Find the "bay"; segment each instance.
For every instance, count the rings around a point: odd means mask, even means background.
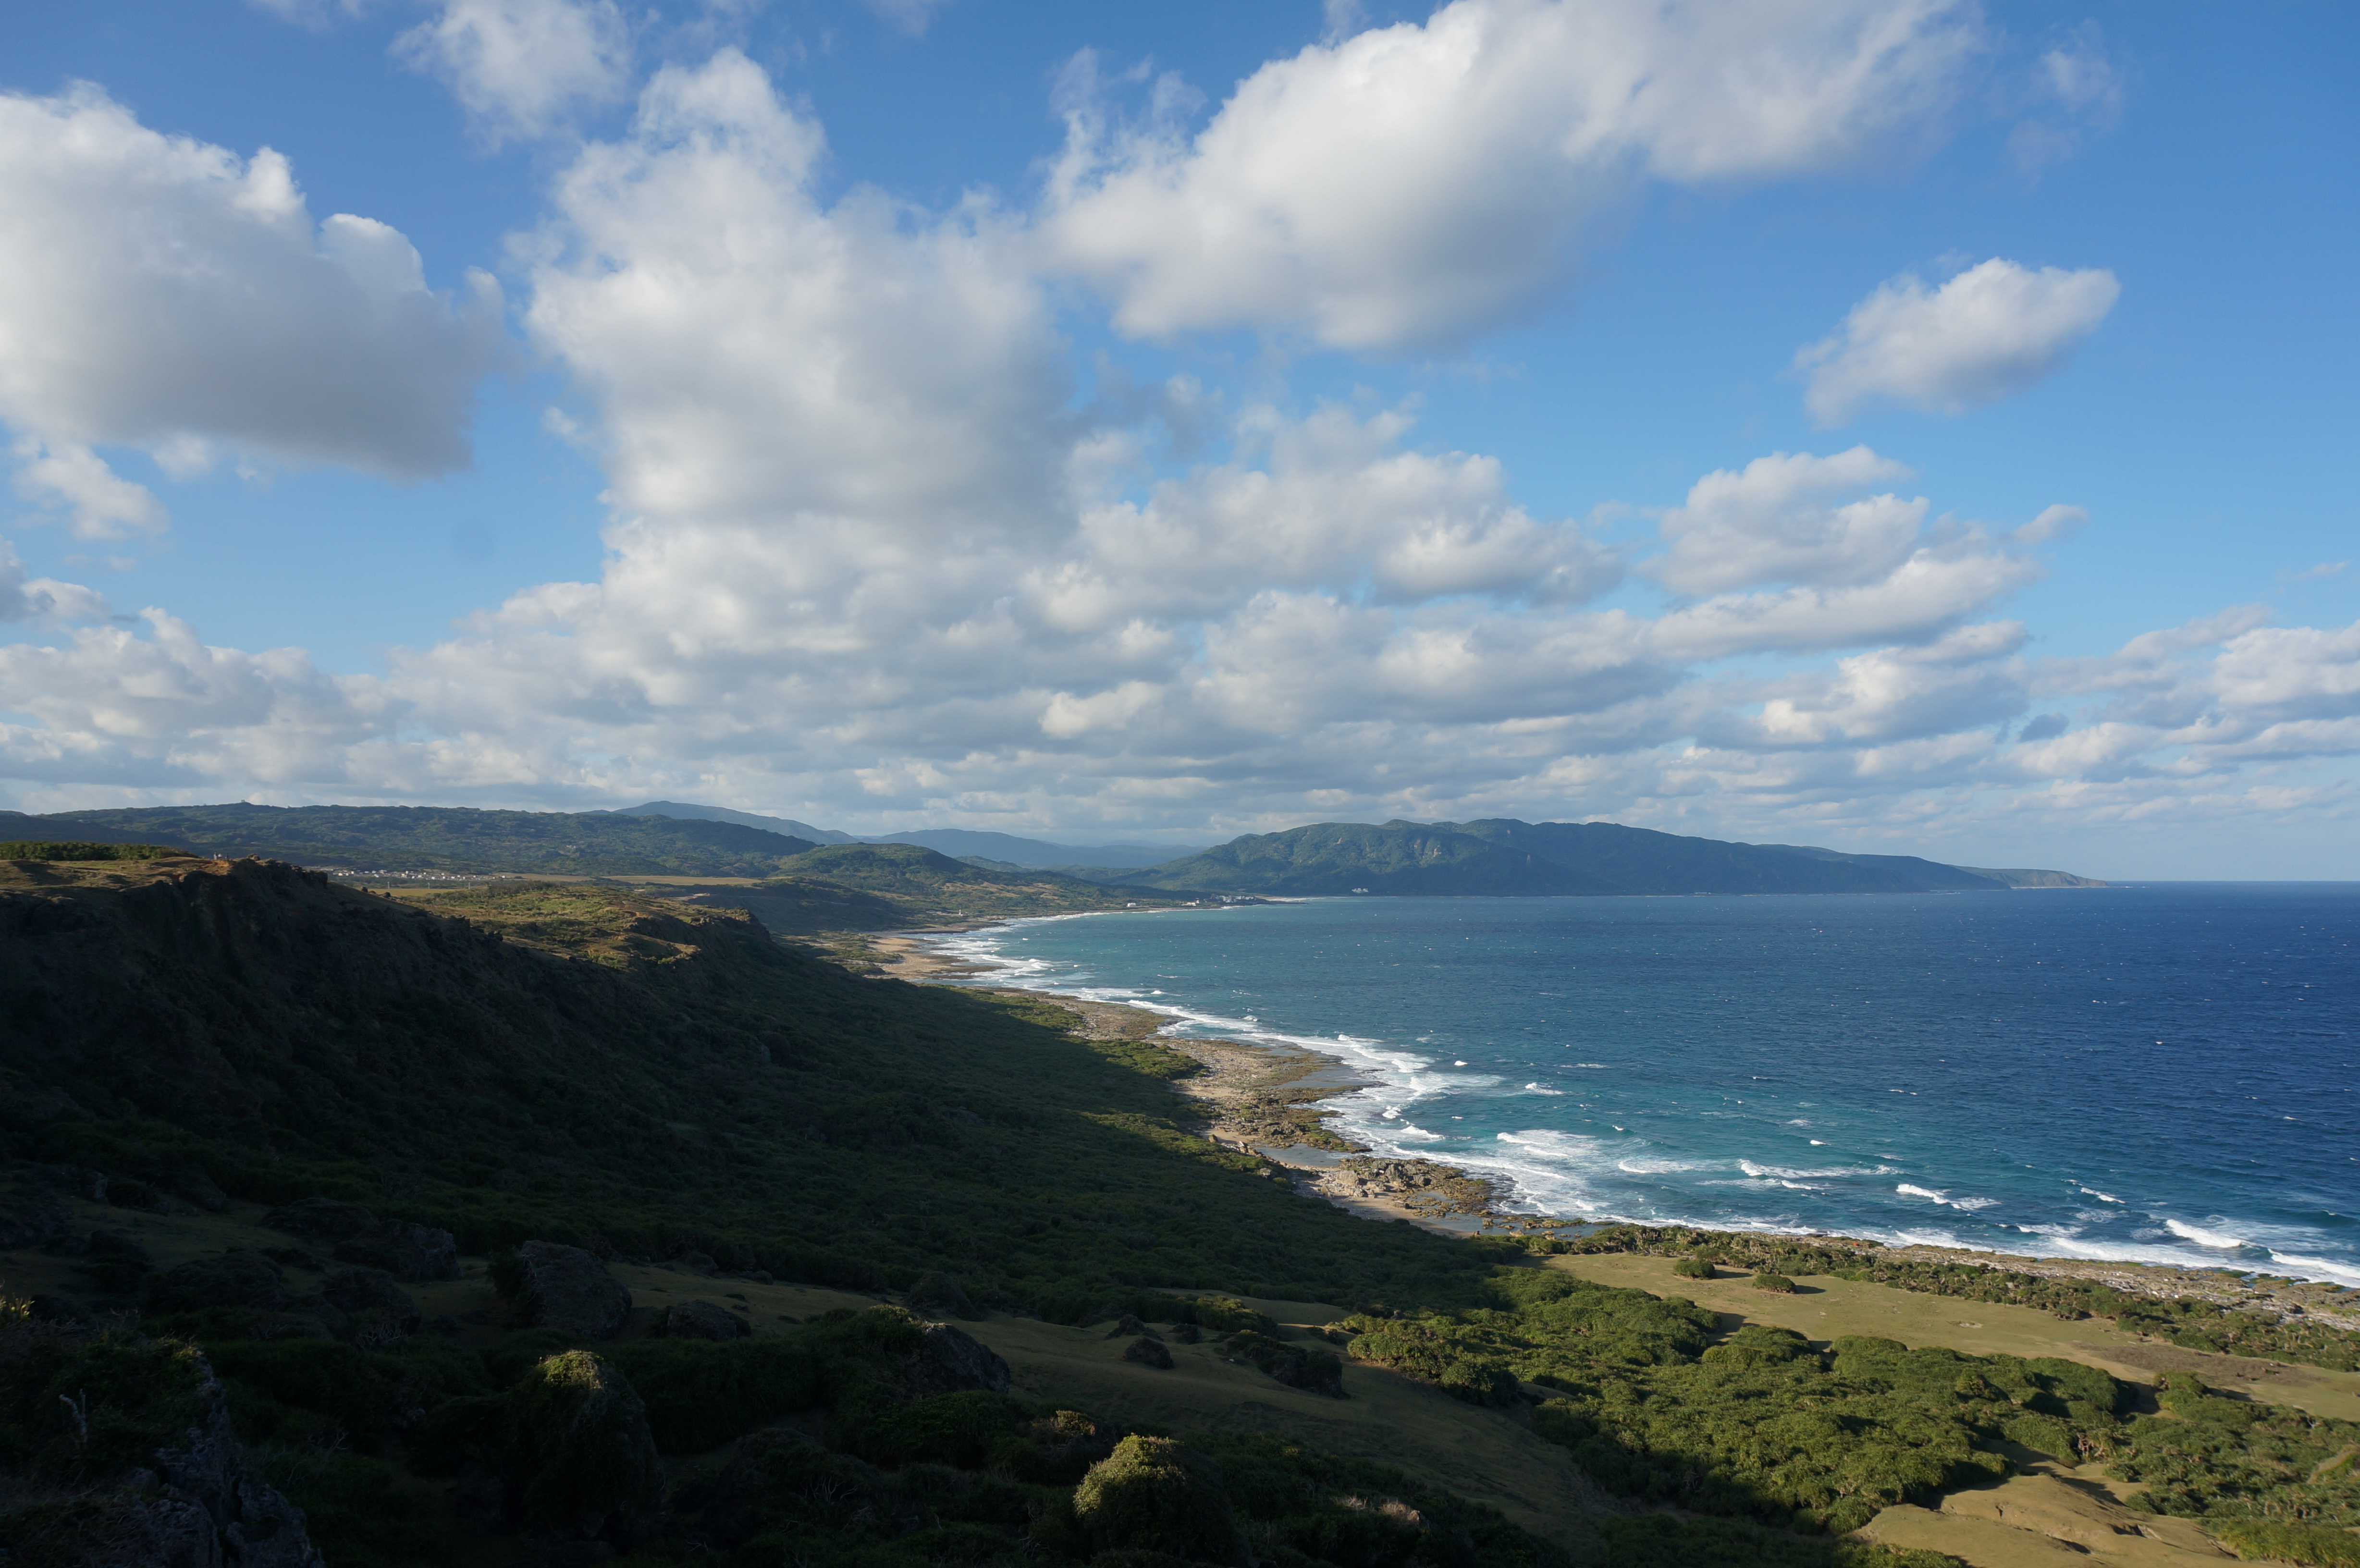
[[[2360,1285],[2360,884],[2170,884],[1928,896],[1638,898],[1338,898],[1024,921],[937,939],[999,984],[1131,1003],[1168,1014],[1175,1032],[1315,1046],[1360,1069],[1367,1086],[1335,1101],[1338,1129],[1386,1155],[1432,1158],[1510,1182],[1510,1208],[1578,1218],[1843,1235],[2056,1257],[2219,1266]]]

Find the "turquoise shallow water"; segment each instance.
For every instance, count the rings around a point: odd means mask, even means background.
[[[2065,1257],[2223,1265],[2360,1284],[2360,884],[2161,884],[2105,889],[1876,898],[1356,898],[1027,921],[943,940],[943,946],[991,965],[998,983],[1131,1002],[1169,1013],[1175,1031],[1311,1044],[1366,1073],[1369,1086],[1340,1100],[1339,1129],[1389,1154],[1420,1154],[1510,1181],[1516,1207],[1562,1215],[1861,1236]]]

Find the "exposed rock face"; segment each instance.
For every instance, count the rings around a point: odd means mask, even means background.
[[[388,1220],[340,1241],[333,1252],[336,1261],[383,1270],[402,1280],[423,1281],[455,1279],[460,1276],[454,1238],[450,1232],[405,1222]]]
[[[234,1251],[184,1262],[149,1279],[147,1289],[148,1310],[164,1313],[196,1311],[217,1307],[243,1307],[272,1312],[286,1303],[283,1272],[275,1262],[254,1252]]]
[[[631,1293],[595,1255],[577,1247],[535,1240],[521,1244],[515,1254],[520,1284],[515,1306],[519,1326],[546,1326],[590,1338],[608,1338],[619,1331],[632,1308]]]
[[[1010,1369],[1005,1360],[960,1329],[946,1323],[929,1324],[911,1370],[914,1398],[978,1389],[1006,1394],[1010,1382]]]
[[[376,1227],[379,1222],[374,1213],[363,1206],[315,1196],[275,1208],[263,1217],[261,1224],[290,1234],[336,1242]]]
[[[219,1562],[233,1568],[323,1568],[322,1560],[309,1540],[303,1513],[275,1490],[245,1474],[243,1454],[233,1436],[227,1401],[207,1367],[201,1416],[173,1445],[156,1453],[157,1473],[163,1485],[200,1507],[216,1532],[216,1556],[191,1556],[191,1563]]]
[[[676,1302],[669,1306],[657,1330],[664,1336],[724,1341],[748,1336],[752,1329],[746,1321],[716,1303],[703,1299]]]
[[[419,1332],[423,1319],[413,1299],[400,1288],[390,1272],[368,1268],[346,1268],[331,1274],[322,1281],[318,1297],[319,1304],[335,1316],[322,1315],[339,1336],[366,1349],[388,1345]]]
[[[28,1419],[11,1433],[27,1445],[10,1456],[24,1467],[0,1492],[0,1536],[13,1563],[71,1564],[74,1568],[322,1568],[300,1511],[249,1473],[233,1433],[224,1391],[202,1356],[184,1346],[93,1330],[22,1323],[0,1334],[0,1357],[38,1356],[83,1391],[83,1403],[110,1411],[104,1428],[70,1410],[73,1424]],[[101,1478],[82,1475],[84,1441],[109,1452]]]
[[[105,1203],[108,1192],[108,1179],[104,1173],[95,1169],[17,1160],[0,1164],[0,1178],[96,1203]]]
[[[1220,1470],[1211,1460],[1173,1441],[1135,1435],[1123,1439],[1107,1459],[1093,1466],[1074,1493],[1075,1514],[1096,1552],[1157,1552],[1182,1559],[1223,1564],[1227,1568],[1253,1568],[1254,1559],[1235,1517]]]
[[[1446,1165],[1424,1160],[1395,1160],[1358,1157],[1344,1160],[1315,1180],[1315,1189],[1328,1196],[1367,1199],[1392,1199],[1426,1216],[1488,1214],[1500,1196],[1489,1181]]]

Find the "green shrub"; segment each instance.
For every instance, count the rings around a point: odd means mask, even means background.
[[[935,1463],[972,1468],[983,1463],[995,1440],[1009,1433],[1027,1419],[1027,1407],[1010,1397],[976,1389],[923,1399],[888,1409],[862,1425],[852,1434],[852,1451],[871,1463],[896,1466],[919,1462]]]
[[[2244,1559],[2260,1559],[2304,1565],[2308,1568],[2360,1568],[2360,1537],[2348,1530],[2259,1519],[2234,1519],[2208,1524],[2210,1531]]]
[[[0,841],[0,860],[50,861],[139,861],[184,856],[190,852],[173,847],[151,844],[126,844],[41,841]]]
[[[0,1469],[53,1485],[87,1484],[146,1463],[159,1443],[177,1437],[196,1417],[204,1400],[205,1364],[197,1348],[186,1343],[120,1333],[58,1334],[20,1317],[0,1341]]]
[[[669,1455],[703,1453],[795,1411],[809,1409],[821,1402],[822,1356],[800,1340],[750,1338],[724,1342],[656,1338],[612,1345],[601,1351],[606,1359],[623,1371],[644,1402],[648,1423],[659,1451]]]
[[[1750,1281],[1752,1288],[1775,1293],[1792,1294],[1797,1292],[1797,1287],[1793,1279],[1781,1274],[1766,1273],[1756,1273]]]
[[[1673,1264],[1672,1272],[1677,1277],[1708,1279],[1716,1279],[1716,1272],[1713,1263],[1704,1258],[1692,1258],[1680,1259]]]
[[[1133,1435],[1123,1439],[1107,1459],[1093,1466],[1074,1491],[1073,1512],[1091,1547],[1100,1552],[1124,1551],[1162,1552],[1179,1558],[1245,1568],[1254,1561],[1237,1520],[1218,1465],[1172,1440]]]

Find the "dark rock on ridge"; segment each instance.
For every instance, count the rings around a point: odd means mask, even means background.
[[[515,1302],[517,1326],[545,1326],[592,1338],[609,1338],[621,1329],[632,1307],[631,1293],[595,1256],[581,1248],[533,1239],[521,1244],[514,1256],[518,1287]]]
[[[339,1242],[333,1251],[335,1261],[381,1269],[403,1280],[424,1281],[457,1279],[460,1273],[454,1239],[451,1232],[406,1222],[386,1221]]]
[[[657,1326],[657,1334],[669,1337],[726,1341],[748,1336],[752,1332],[749,1323],[716,1303],[702,1299],[672,1303]]]

